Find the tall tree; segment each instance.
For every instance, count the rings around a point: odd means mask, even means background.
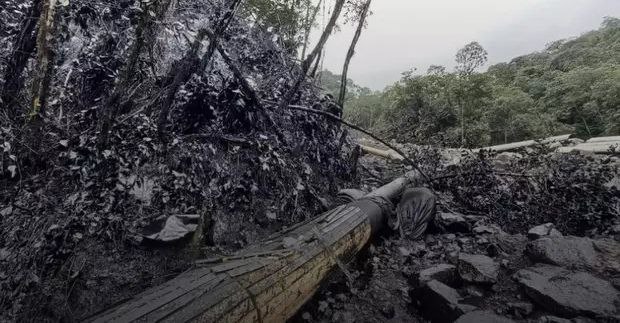
[[[207,50],[200,60],[197,56],[202,41],[208,35],[205,30],[199,32],[190,49],[186,55],[177,65],[173,70],[173,75],[168,79],[172,80],[167,89],[159,112],[158,123],[158,129],[161,137],[165,134],[164,130],[168,116],[176,95],[181,86],[189,80],[198,66],[201,73],[207,66],[217,47],[219,39],[223,34],[233,19],[239,7],[243,0],[231,0],[227,10],[215,26]]]
[[[39,20],[39,26],[36,44],[37,50],[37,60],[34,77],[32,93],[33,95],[30,116],[37,117],[44,113],[47,106],[47,97],[54,68],[55,49],[53,47],[56,25],[56,21],[57,7],[62,4],[57,0],[44,0],[43,7]]]
[[[15,41],[13,47],[12,52],[8,60],[5,78],[5,83],[0,94],[0,98],[7,110],[9,116],[14,117],[19,114],[16,103],[19,92],[22,86],[22,75],[23,71],[26,67],[28,60],[34,51],[36,46],[37,32],[35,32],[38,20],[41,13],[43,0],[34,0],[28,10],[25,14],[20,26],[20,32]]]
[[[475,70],[484,65],[487,61],[488,52],[478,43],[474,41],[466,45],[456,53],[456,69],[460,74],[465,75],[469,75],[473,74]]]
[[[338,103],[343,109],[346,95],[347,83],[347,78],[349,66],[351,60],[355,53],[355,48],[358,42],[361,35],[363,29],[366,24],[366,19],[368,15],[370,6],[372,0],[369,0],[361,5],[359,16],[359,20],[357,28],[354,36],[347,53],[341,77],[341,82]]]
[[[484,65],[487,61],[488,52],[478,43],[474,41],[466,45],[456,53],[456,72],[462,77],[461,81],[465,82],[469,85],[471,80],[471,77],[478,68]],[[464,148],[467,144],[465,130],[466,123],[465,119],[466,113],[466,106],[470,106],[471,100],[469,100],[471,93],[466,93],[462,90],[458,102],[459,102],[461,125],[461,144]]]
[[[121,102],[127,94],[126,93],[135,77],[138,66],[139,58],[143,53],[151,51],[154,45],[157,32],[157,22],[163,18],[168,10],[171,0],[154,0],[150,2],[141,2],[142,8],[142,14],[135,31],[135,40],[131,46],[128,57],[128,61],[121,72],[119,80],[117,81],[111,94],[104,105],[105,111],[103,111],[99,126],[100,134],[98,140],[99,150],[106,149],[109,133],[115,119],[119,113]]]
[[[306,78],[312,64],[319,55],[330,36],[334,28],[341,13],[346,0],[336,0],[331,17],[320,38],[318,42],[312,51],[301,64],[301,69],[300,74],[291,88],[286,93],[280,103],[279,107],[282,109],[289,105],[302,83]]]
[[[304,24],[304,38],[302,46],[301,59],[305,59],[310,34],[320,8],[322,4],[323,0],[319,0],[317,4],[313,9],[311,15],[308,9],[307,14]],[[312,7],[308,6],[309,10]]]

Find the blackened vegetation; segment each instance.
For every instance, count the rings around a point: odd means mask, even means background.
[[[411,145],[399,145],[433,180],[430,186],[438,196],[437,214],[429,229],[420,240],[402,239],[395,231],[371,242],[371,246],[346,268],[346,276],[340,273],[327,281],[311,301],[299,311],[293,321],[384,322],[451,322],[458,318],[465,322],[514,322],[587,321],[614,321],[619,309],[617,260],[620,247],[620,195],[618,191],[620,157],[578,154],[558,154],[543,145],[515,153],[463,153]],[[407,170],[407,166],[370,155],[360,158],[360,173],[363,188],[376,186]],[[466,316],[460,317],[466,311],[472,311]]]
[[[445,191],[453,202],[450,207],[465,214],[479,214],[486,215],[509,232],[523,232],[533,225],[552,222],[563,232],[580,236],[588,236],[606,233],[620,217],[620,193],[618,189],[619,163],[616,157],[603,157],[574,154],[557,154],[547,152],[545,146],[523,153],[498,166],[496,159],[497,153],[483,153],[477,156],[466,156],[462,164],[453,169],[455,176],[436,181],[435,185],[436,189]]]
[[[78,320],[163,281],[188,268],[195,257],[205,257],[204,246],[235,249],[258,240],[266,234],[319,213],[323,209],[324,199],[352,179],[348,141],[342,146],[340,126],[322,117],[259,102],[282,102],[285,93],[299,82],[299,68],[276,40],[276,36],[234,14],[234,3],[229,1],[68,1],[58,1],[53,35],[48,40],[54,48],[44,102],[46,110],[32,110],[32,79],[36,66],[36,25],[42,0],[20,5],[12,0],[0,13],[4,27],[0,43],[0,88],[2,92],[0,126],[0,320],[29,319]],[[150,246],[143,241],[143,233],[153,224],[173,214],[201,214],[203,221],[199,238],[172,246]],[[301,81],[294,103],[312,106],[322,99],[315,88]],[[227,61],[220,54],[224,49],[228,55]],[[37,132],[32,130],[35,118]]]

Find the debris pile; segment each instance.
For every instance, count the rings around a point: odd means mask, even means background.
[[[188,268],[196,258],[226,253],[252,243],[280,229],[319,214],[340,187],[353,187],[350,161],[351,146],[341,127],[316,115],[284,109],[264,102],[279,102],[297,80],[300,68],[275,34],[237,14],[220,36],[217,50],[208,59],[209,47],[215,40],[206,36],[228,17],[230,1],[182,1],[171,6],[170,1],[73,1],[62,7],[57,29],[64,37],[55,37],[55,68],[50,78],[47,106],[38,116],[30,117],[32,92],[24,85],[1,106],[16,113],[0,115],[0,191],[0,320],[42,319],[72,321],[79,320],[167,280]],[[328,103],[310,79],[302,84],[291,103],[322,109]],[[0,73],[5,71],[4,62],[13,61],[20,51],[2,50]],[[30,84],[34,73],[30,65],[25,65],[17,83]],[[16,27],[4,41],[9,46],[24,36]],[[10,19],[17,25],[29,22],[27,11]],[[189,70],[189,79],[172,92],[176,80]],[[248,83],[264,103],[259,105],[246,87]],[[5,89],[10,80],[0,80]],[[31,62],[33,57],[16,57]],[[151,26],[145,34],[143,24]]]
[[[611,184],[618,173],[618,160],[614,157],[576,154],[558,155],[547,152],[543,146],[500,161],[509,163],[510,174],[498,168],[497,155],[462,156],[463,163],[449,165],[435,149],[416,147],[407,151],[419,160],[429,161],[420,165],[432,176],[440,179],[431,185],[438,197],[438,210],[433,224],[422,238],[417,240],[403,239],[393,232],[387,232],[370,246],[367,254],[347,268],[356,280],[350,282],[338,277],[331,280],[299,314],[299,319],[313,321],[420,322],[574,322],[617,321],[620,317],[620,230],[615,229],[620,222],[618,189]],[[383,177],[406,170],[406,166],[369,155],[362,158],[365,185],[371,187]],[[607,195],[606,201],[598,199]]]

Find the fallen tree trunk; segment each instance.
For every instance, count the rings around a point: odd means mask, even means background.
[[[417,178],[412,174],[407,174],[359,200],[338,207],[316,218],[274,235],[262,244],[247,249],[233,257],[224,257],[198,261],[196,267],[161,286],[148,290],[126,303],[109,310],[90,320],[94,322],[123,322],[144,321],[185,322],[192,321],[215,322],[285,322],[313,295],[329,272],[338,266],[344,271],[343,263],[352,259],[367,243],[372,235],[379,230],[385,221],[384,217],[392,208],[390,200],[399,197],[403,190]]]
[[[402,161],[405,159],[403,156],[396,152],[392,150],[383,150],[368,146],[360,145],[361,148],[363,152],[377,156],[397,161]]]
[[[565,147],[559,147],[557,152],[564,153],[569,153],[575,151],[588,152],[598,154],[620,154],[620,141],[615,142],[599,142],[587,143],[579,144],[575,146]]]
[[[586,143],[594,143],[613,142],[620,142],[620,136],[610,136],[606,137],[597,137],[589,139]]]
[[[500,152],[508,151],[517,149],[522,148],[533,146],[539,143],[545,144],[567,140],[572,136],[568,133],[567,135],[563,135],[551,137],[539,140],[531,140],[512,143],[493,146],[486,147],[478,149],[474,149],[471,151],[477,152],[481,150],[486,150]]]

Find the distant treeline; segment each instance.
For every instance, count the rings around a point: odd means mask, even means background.
[[[510,63],[502,63],[491,66],[483,74],[475,71],[486,62],[487,53],[477,42],[470,43],[457,53],[455,71],[449,73],[443,66],[431,66],[425,75],[415,75],[411,72],[403,73],[402,79],[382,92],[375,92],[359,87],[349,80],[349,95],[346,102],[345,115],[351,121],[398,140],[422,143],[441,143],[451,146],[465,146],[470,147],[509,142],[562,133],[574,133],[581,137],[588,137],[620,134],[620,19],[607,17],[599,28],[574,39],[555,41],[542,51],[515,58]],[[326,90],[336,92],[339,77],[325,71],[322,75],[322,83]]]

